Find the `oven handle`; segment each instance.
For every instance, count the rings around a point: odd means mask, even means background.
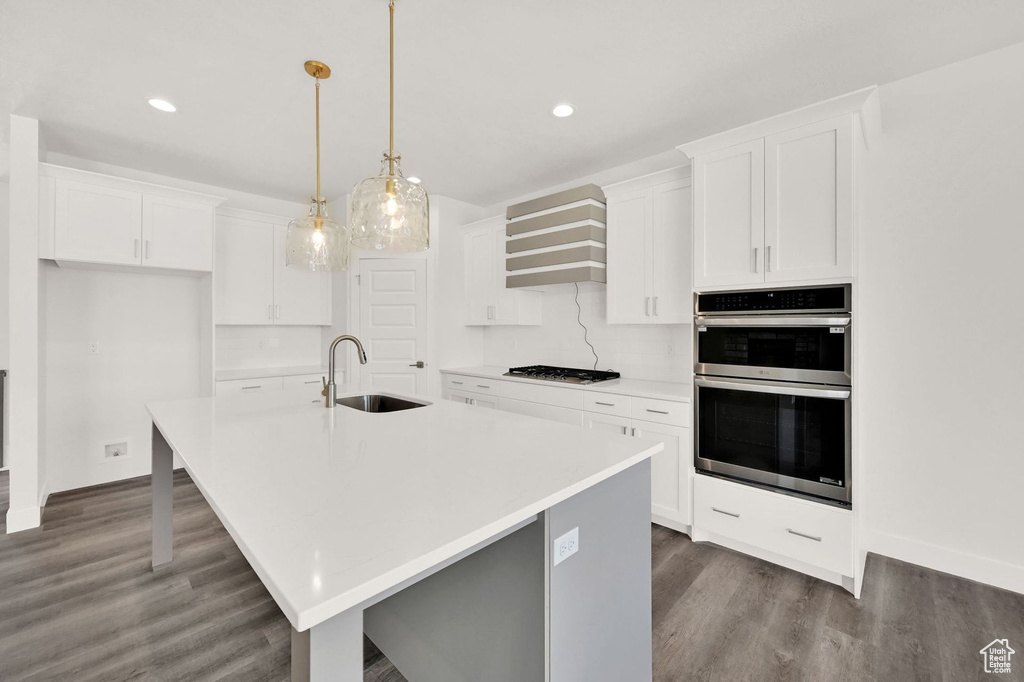
[[[763,316],[729,317],[696,316],[695,325],[699,327],[846,327],[850,325],[852,317],[848,315],[830,316],[778,316],[767,315]]]
[[[734,380],[727,380],[712,378],[697,378],[694,383],[699,387],[718,388],[722,389],[817,398],[845,400],[850,398],[852,392],[848,389],[830,388],[812,388],[802,385],[789,383]]]

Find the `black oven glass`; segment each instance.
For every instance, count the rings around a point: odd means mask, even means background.
[[[712,364],[832,371],[843,372],[845,368],[845,333],[834,333],[827,327],[721,327],[710,326],[699,332],[697,355],[699,363]]]
[[[840,487],[845,484],[846,425],[844,400],[792,396],[714,388],[699,387],[699,453],[702,458],[746,468]]]

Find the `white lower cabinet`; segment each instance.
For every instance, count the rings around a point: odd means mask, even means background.
[[[224,381],[220,381],[216,382],[216,395],[219,396],[261,393],[271,391],[279,391],[283,389],[283,381],[282,377],[271,377],[269,378],[260,378]]]
[[[498,409],[498,399],[484,395],[471,393],[466,391],[454,390],[448,391],[448,399],[460,403],[493,409]]]
[[[560,422],[577,426],[581,426],[583,413],[581,410],[514,399],[501,397],[497,406],[502,410]]]
[[[852,576],[854,572],[853,531],[853,512],[702,475],[694,478],[694,506],[693,523],[694,535],[711,534],[736,541],[843,576]]]

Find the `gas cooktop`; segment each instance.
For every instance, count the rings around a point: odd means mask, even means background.
[[[619,378],[621,374],[617,372],[554,367],[550,366],[537,365],[509,369],[505,376],[526,378],[577,384],[589,384]]]

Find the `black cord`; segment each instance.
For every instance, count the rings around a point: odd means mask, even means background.
[[[575,287],[575,295],[574,300],[578,310],[577,321],[584,331],[584,339],[586,343],[590,348],[594,356],[595,360],[593,368],[596,372],[599,360],[597,352],[593,345],[588,341],[588,330],[581,320],[581,309],[578,298],[579,294],[579,288],[578,283],[574,283]]]

